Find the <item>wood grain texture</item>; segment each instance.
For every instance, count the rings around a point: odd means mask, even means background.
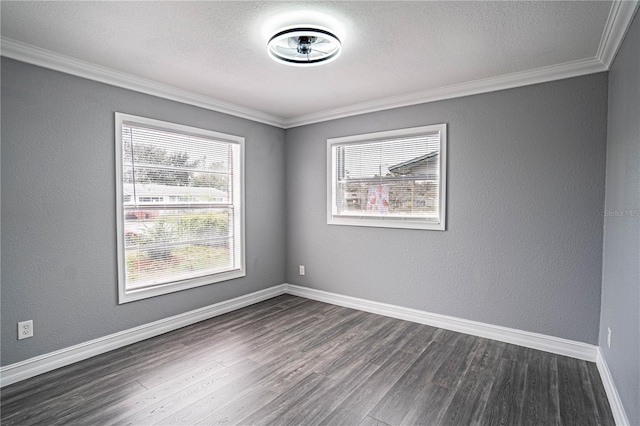
[[[487,402],[492,385],[494,382],[494,377],[482,372],[470,372],[460,379],[459,383],[454,392],[454,396],[443,415],[443,416],[438,422],[443,424],[454,425],[482,424],[481,419],[487,406]]]
[[[520,421],[523,407],[523,401],[527,369],[527,364],[514,360],[505,360],[500,363],[496,374],[493,378],[493,383],[482,418],[481,423],[489,425],[495,425],[516,424]]]
[[[545,425],[614,425],[613,418],[596,366],[588,362],[292,296],[284,295],[10,385],[1,391],[1,421],[3,425],[196,425],[377,425],[502,424]]]
[[[539,362],[528,364],[523,399],[523,406],[520,423],[523,425],[539,425],[546,421],[549,425],[561,424],[558,403],[558,391],[557,356],[550,354],[546,354]]]

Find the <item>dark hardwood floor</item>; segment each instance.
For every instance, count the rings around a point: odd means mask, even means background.
[[[1,421],[2,425],[61,424],[94,425],[194,424],[213,425],[243,424],[340,425],[492,425],[614,425],[614,421],[595,364],[481,338],[285,295],[80,362],[1,389]]]

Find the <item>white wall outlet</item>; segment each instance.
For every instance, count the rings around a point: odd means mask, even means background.
[[[33,320],[27,320],[29,321],[19,322],[18,325],[18,338],[19,340],[28,338],[33,337]]]
[[[611,344],[612,332],[610,328],[608,326],[607,331],[607,344],[608,348],[611,348]]]
[[[299,275],[304,276],[305,274],[305,266],[303,265],[299,265]]]

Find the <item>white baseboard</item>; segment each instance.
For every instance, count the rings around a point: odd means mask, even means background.
[[[286,293],[332,304],[351,308],[395,318],[432,326],[445,329],[504,342],[588,361],[595,362],[597,358],[597,346],[584,343],[536,333],[468,320],[377,302],[367,300],[294,285],[286,284]]]
[[[16,363],[0,368],[0,387],[5,386],[106,352],[162,334],[183,327],[232,311],[284,294],[287,286],[282,284],[276,286],[204,307],[116,333]]]
[[[612,411],[616,426],[626,426],[630,425],[628,418],[614,382],[610,371],[600,349],[598,347],[596,364]]]
[[[288,294],[413,322],[504,342],[589,361],[596,362],[617,426],[629,425],[628,419],[606,362],[597,346],[555,337],[422,311],[323,291],[289,284],[281,284],[246,295],[150,323],[29,359],[0,368],[0,387],[5,386],[134,343],[232,311],[284,294]]]
[[[500,341],[594,362],[598,360],[598,348],[592,345],[560,338],[422,311],[288,284],[282,284],[276,286],[147,324],[32,358],[0,368],[0,387],[4,386],[137,342],[241,308],[285,293],[310,299],[445,329]],[[614,384],[610,381],[611,390]]]

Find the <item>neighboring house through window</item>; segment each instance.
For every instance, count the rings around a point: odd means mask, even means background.
[[[329,139],[327,143],[328,187],[328,224],[441,230],[445,230],[446,182],[446,124],[405,129]]]
[[[244,138],[142,117],[116,113],[116,147],[118,262],[119,301],[123,303],[239,277],[245,276],[244,219]]]

